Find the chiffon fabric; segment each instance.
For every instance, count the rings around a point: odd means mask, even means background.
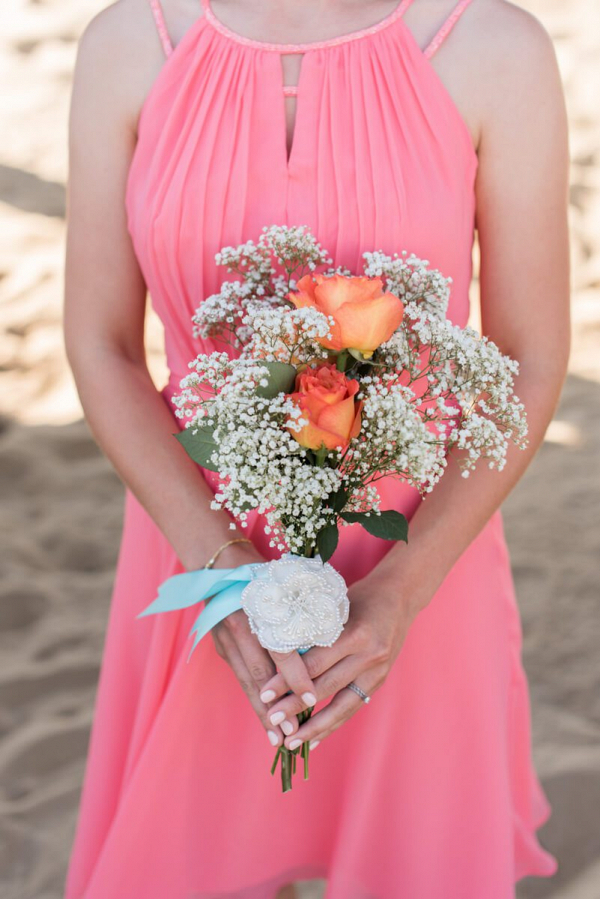
[[[112,598],[80,810],[66,886],[67,899],[273,899],[282,884],[306,878],[327,878],[327,899],[510,899],[519,877],[552,875],[558,865],[535,834],[551,813],[531,758],[529,692],[521,658],[521,629],[500,513],[496,513],[455,565],[426,609],[417,617],[387,681],[364,708],[313,752],[309,782],[298,779],[289,795],[269,773],[274,751],[232,672],[206,637],[188,662],[189,632],[198,608],[137,619],[165,579],[183,569],[171,546],[131,493],[127,491],[121,549]],[[193,310],[229,276],[214,263],[219,248],[258,238],[265,224],[307,224],[338,263],[360,272],[364,250],[412,251],[453,279],[449,317],[462,326],[468,321],[474,218],[474,185],[478,161],[467,126],[430,60],[469,3],[464,0],[426,49],[420,47],[403,19],[409,0],[370,28],[310,44],[271,44],[242,37],[223,24],[205,0],[194,25],[173,50],[156,1],[152,2],[168,57],[144,104],[126,194],[129,232],[154,305],[165,327],[170,379],[162,394],[167,405],[191,359],[214,346],[192,339]],[[333,562],[349,583],[366,575],[391,547],[354,525],[343,529]],[[302,54],[292,151],[286,149],[285,97],[281,59],[286,52]],[[412,515],[421,501],[414,490],[387,480],[382,483],[383,506]],[[249,534],[266,557],[272,558],[261,517],[251,517]],[[213,474],[199,469],[213,487]]]

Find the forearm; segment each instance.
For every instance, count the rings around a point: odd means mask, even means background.
[[[410,522],[408,544],[400,543],[395,545],[373,572],[373,577],[392,587],[395,595],[415,614],[427,605],[454,564],[481,530],[521,477],[541,444],[557,403],[564,376],[564,363],[559,360],[521,365],[521,372],[516,384],[516,391],[527,409],[530,443],[525,451],[510,445],[505,467],[502,471],[490,470],[483,460],[467,479],[463,477],[456,458],[450,455],[449,464],[441,480],[421,504]]]
[[[78,389],[87,420],[96,439],[121,478],[148,512],[172,546],[184,566],[189,569],[198,568],[206,562],[218,546],[239,534],[230,529],[231,518],[224,512],[209,509],[213,494],[197,466],[187,455],[173,435],[177,429],[177,424],[160,393],[156,389],[144,364],[133,360],[113,349],[103,348],[86,352],[71,361]]]

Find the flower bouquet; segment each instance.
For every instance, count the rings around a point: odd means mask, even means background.
[[[329,562],[337,547],[340,528],[360,524],[369,534],[387,540],[407,540],[408,523],[396,509],[381,509],[377,483],[384,477],[399,478],[427,495],[442,476],[450,449],[458,450],[458,461],[466,477],[480,459],[501,470],[509,443],[526,446],[525,410],[512,390],[518,365],[470,328],[458,328],[446,318],[451,280],[414,255],[365,252],[362,274],[336,267],[306,226],[264,228],[259,241],[222,249],[215,261],[236,276],[201,304],[193,318],[196,336],[222,343],[224,349],[195,358],[173,402],[186,427],[176,436],[193,460],[220,475],[212,507],[227,510],[243,528],[251,512],[263,514],[271,545],[282,558],[229,571],[190,573],[173,577],[142,615],[178,608],[212,597],[192,628],[194,647],[209,628],[235,609],[243,608],[262,646],[278,653],[331,645],[339,637],[350,611],[345,581]],[[280,746],[272,770],[281,762],[283,790],[289,789],[298,753],[308,776],[308,743],[293,751]],[[187,595],[178,583],[192,574],[204,577]]]

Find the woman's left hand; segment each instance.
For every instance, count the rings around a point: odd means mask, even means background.
[[[354,584],[349,590],[350,617],[342,633],[333,646],[324,648],[316,647],[303,654],[302,658],[316,689],[317,701],[333,696],[330,702],[300,727],[296,715],[308,707],[295,695],[285,695],[290,688],[281,674],[277,674],[262,687],[261,700],[269,705],[268,717],[274,725],[279,725],[286,735],[285,746],[292,749],[309,740],[312,748],[354,715],[365,702],[353,691],[345,688],[352,681],[369,696],[382,685],[402,647],[409,628],[417,613],[390,582],[372,574]]]

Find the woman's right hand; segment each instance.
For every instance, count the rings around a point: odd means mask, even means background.
[[[261,646],[255,634],[251,632],[247,616],[242,609],[226,617],[211,630],[217,653],[229,664],[266,731],[270,742],[275,748],[282,744],[284,736],[292,733],[293,725],[282,718],[274,724],[269,718],[269,707],[276,695],[266,702],[261,699],[261,693],[264,686],[279,671],[290,689],[307,705],[306,697],[315,696],[316,690],[300,655],[296,652],[283,655],[272,654]],[[264,558],[251,543],[238,543],[225,548],[218,558],[214,568],[233,568],[241,565],[265,562]]]

